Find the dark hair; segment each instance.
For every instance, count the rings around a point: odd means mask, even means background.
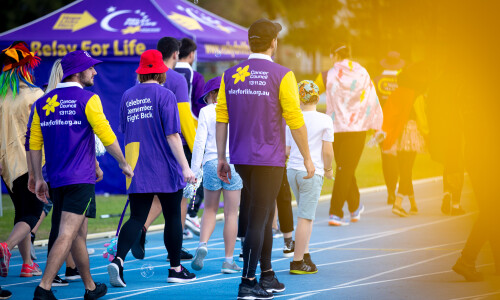
[[[269,39],[264,39],[264,40],[261,38],[257,39],[249,39],[249,44],[251,52],[258,53],[264,52],[268,50],[271,46],[273,39],[267,40]]]
[[[197,47],[196,43],[192,40],[188,38],[184,38],[181,40],[181,44],[179,52],[179,59],[182,59],[190,55],[190,53],[196,50],[198,48]]]
[[[338,43],[332,47],[331,50],[331,54],[333,55],[338,54],[341,59],[344,59],[349,57],[349,49],[346,43]]]
[[[150,80],[154,80],[161,84],[165,83],[166,79],[166,73],[151,73],[149,74],[138,74],[138,79],[140,83],[142,83]]]
[[[157,50],[160,51],[164,60],[169,58],[172,56],[174,52],[179,51],[180,43],[178,40],[172,37],[163,37],[158,41],[157,46]]]

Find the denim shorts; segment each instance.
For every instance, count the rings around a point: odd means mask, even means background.
[[[217,170],[218,160],[214,159],[207,162],[203,165],[203,187],[208,190],[212,191],[216,191],[221,189],[228,190],[238,190],[242,189],[243,185],[242,179],[236,171],[234,165],[230,164],[231,173],[232,177],[230,180],[230,184],[228,184],[219,179],[217,175]]]
[[[296,198],[298,205],[298,217],[305,219],[311,220],[315,220],[315,214],[317,206],[321,192],[323,183],[323,177],[317,174],[315,174],[312,178],[304,179],[303,177],[307,176],[307,172],[293,169],[287,169],[287,175],[290,186]]]

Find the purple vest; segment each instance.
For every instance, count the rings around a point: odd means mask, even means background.
[[[225,93],[229,118],[229,139],[230,161],[233,164],[271,166],[285,167],[285,122],[282,116],[282,110],[279,99],[279,90],[282,79],[290,70],[276,63],[262,59],[249,59],[225,71],[224,75]]]
[[[35,102],[37,113],[40,119],[40,124],[43,137],[47,172],[48,177],[51,187],[59,187],[74,184],[95,184],[95,140],[93,131],[88,121],[85,113],[85,109],[88,101],[95,94],[77,87],[68,87],[64,88],[57,88],[42,97]],[[54,107],[54,111],[50,111],[50,106]],[[56,102],[60,105],[54,106]]]

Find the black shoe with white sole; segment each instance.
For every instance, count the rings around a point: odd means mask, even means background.
[[[144,259],[145,255],[146,232],[146,231],[145,227],[140,231],[139,235],[136,240],[132,246],[131,251],[134,258],[139,259]]]
[[[96,289],[95,287],[95,289],[91,291],[86,289],[85,292],[84,296],[84,300],[94,300],[102,297],[106,295],[107,291],[107,286],[103,283],[95,282]]]
[[[169,273],[168,277],[167,282],[172,283],[184,283],[196,280],[196,276],[195,274],[190,272],[185,268],[181,265],[180,264],[181,270],[180,272],[176,272],[173,268],[169,269]]]
[[[64,286],[68,286],[69,284],[70,283],[66,280],[62,279],[57,275],[56,276],[53,280],[52,285],[53,287]]]
[[[46,290],[42,288],[39,286],[37,286],[34,293],[34,297],[33,300],[57,300],[54,295],[52,291],[53,290]]]
[[[285,286],[284,284],[279,282],[274,272],[275,271],[270,271],[266,272],[262,272],[259,285],[260,284],[264,290],[265,290],[269,293],[279,293],[285,291]]]
[[[182,261],[189,260],[193,259],[193,255],[189,253],[187,249],[186,248],[182,248],[181,251],[180,260]],[[167,255],[167,261],[170,261],[170,257],[171,256]]]
[[[264,289],[262,287],[256,280],[249,280],[243,279],[239,286],[238,294],[237,299],[244,300],[261,300],[274,299],[274,295],[272,293],[268,292]]]
[[[123,277],[123,266],[121,265],[121,261],[117,258],[115,258],[108,266],[107,268],[110,281],[110,284],[115,287],[126,287],[126,284]]]
[[[77,268],[76,267],[74,268],[66,267],[65,278],[67,280],[74,281],[72,280],[77,280],[81,279],[81,277],[79,273]]]

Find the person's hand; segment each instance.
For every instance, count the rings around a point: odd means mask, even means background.
[[[46,182],[42,179],[38,180],[37,180],[35,184],[35,193],[38,199],[43,202],[43,203],[48,204],[49,192],[48,186]]]
[[[35,181],[33,176],[30,174],[29,174],[27,186],[28,190],[34,194],[36,194],[35,189],[36,185],[36,181]]]
[[[315,173],[315,167],[311,159],[310,158],[306,160],[304,160],[304,165],[307,171],[308,175],[302,178],[307,179],[308,179],[313,177]]]
[[[126,164],[120,164],[119,166],[122,171],[123,174],[128,178],[132,178],[134,175],[134,173],[131,167],[128,163],[124,163]]]
[[[193,184],[196,183],[196,177],[190,168],[186,168],[182,170],[183,177],[185,182]]]
[[[103,172],[101,168],[97,166],[96,169],[96,183],[102,180],[103,178]]]
[[[230,181],[229,181],[232,177],[230,166],[226,159],[222,160],[218,160],[217,173],[219,179],[228,184],[230,184]]]
[[[325,174],[324,174],[326,178],[332,180],[334,179],[333,174],[333,168],[328,169],[330,170],[325,170]]]
[[[377,131],[369,141],[368,140],[367,146],[370,147],[374,147],[378,144],[382,143],[386,137],[386,133],[383,131]]]

